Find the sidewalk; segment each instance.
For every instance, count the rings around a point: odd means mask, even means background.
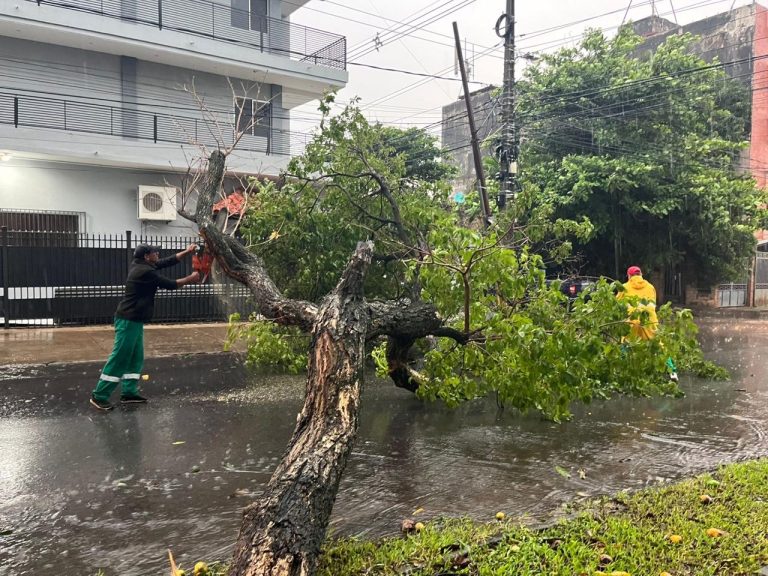
[[[100,326],[45,328],[24,328],[0,329],[0,366],[12,364],[38,364],[106,361],[112,349],[115,329],[109,325]],[[145,358],[153,358],[189,354],[222,352],[228,325],[224,324],[195,324],[145,325]]]
[[[114,329],[110,324],[101,326],[24,328],[0,329],[0,366],[14,364],[38,364],[106,361],[113,345]],[[155,358],[191,354],[222,352],[228,325],[224,323],[208,324],[149,324],[145,326],[145,358]],[[723,308],[719,309],[693,309],[694,318],[705,322],[725,318],[730,318],[741,321],[748,320],[768,320],[768,308]]]
[[[693,313],[695,318],[724,318],[747,319],[759,319],[763,320],[768,319],[768,307],[762,306],[760,307],[737,307],[715,308],[701,308],[691,307]]]

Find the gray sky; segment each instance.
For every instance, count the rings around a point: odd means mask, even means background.
[[[383,67],[395,68],[455,78],[452,21],[456,21],[468,48],[465,54],[474,70],[470,89],[474,90],[488,84],[500,84],[503,74],[503,50],[493,28],[506,6],[506,0],[313,0],[294,14],[292,21],[311,27],[343,34],[347,37],[348,60]],[[339,95],[339,103],[359,95],[365,114],[371,119],[398,126],[422,126],[439,136],[440,107],[455,100],[461,93],[461,83],[457,81],[429,79],[349,65],[349,84]],[[516,32],[518,52],[550,51],[577,41],[586,27],[601,28],[612,35],[624,17],[630,0],[516,0]],[[660,0],[655,2],[656,11],[663,17],[683,24],[751,3],[746,0]],[[292,131],[309,132],[317,123],[316,103],[296,108],[292,113]],[[653,3],[649,0],[633,0],[627,18],[636,20],[650,15]],[[373,39],[378,35],[383,44],[376,51]],[[518,61],[516,77],[521,77],[523,63]],[[419,24],[433,18],[439,18],[425,27]],[[396,21],[410,24],[401,27]]]

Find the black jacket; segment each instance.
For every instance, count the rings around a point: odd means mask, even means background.
[[[177,288],[176,280],[169,279],[158,274],[157,270],[175,265],[179,262],[175,255],[159,260],[154,266],[143,259],[134,259],[130,265],[125,288],[125,295],[119,304],[115,315],[120,318],[143,323],[148,322],[152,319],[155,294],[158,288],[172,290]]]

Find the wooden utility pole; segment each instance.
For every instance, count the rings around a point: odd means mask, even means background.
[[[506,0],[506,12],[500,16],[496,24],[496,32],[499,37],[503,37],[505,45],[503,86],[501,99],[502,121],[502,128],[501,141],[498,148],[498,154],[500,165],[500,172],[499,177],[501,185],[497,204],[502,210],[506,205],[506,200],[514,195],[516,185],[517,167],[517,140],[514,109],[515,93],[515,0]],[[500,29],[503,23],[504,28]]]
[[[484,227],[488,228],[490,221],[490,208],[481,156],[469,90],[464,58],[461,47],[457,23],[453,21],[453,28],[458,59],[461,75],[470,132],[475,169],[478,182],[481,206],[483,214],[483,219]]]

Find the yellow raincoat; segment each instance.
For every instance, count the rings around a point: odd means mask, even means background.
[[[654,337],[658,326],[658,320],[656,312],[656,291],[653,285],[645,280],[641,275],[634,275],[622,286],[626,289],[618,294],[618,298],[636,297],[639,303],[627,306],[630,315],[631,337],[647,340]]]

